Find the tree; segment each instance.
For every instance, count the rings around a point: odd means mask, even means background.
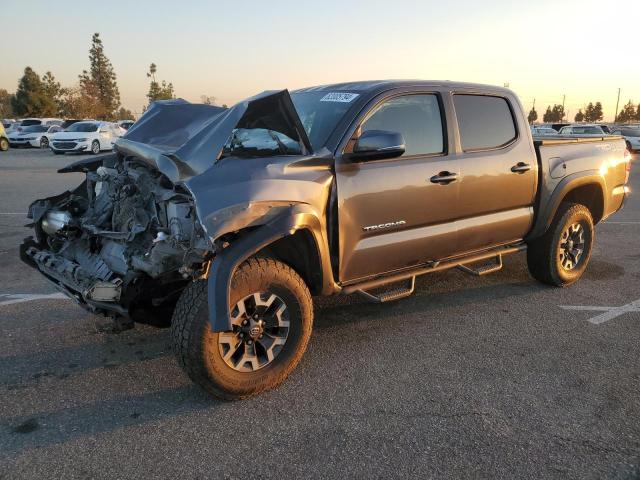
[[[546,111],[543,117],[543,121],[546,123],[554,123],[561,122],[564,117],[565,113],[562,105],[554,104],[553,107],[548,106]]]
[[[212,96],[205,95],[201,95],[201,102],[206,105],[215,105],[217,98]]]
[[[157,83],[155,75],[157,71],[157,67],[155,63],[151,63],[147,77],[152,79],[151,80],[147,97],[149,100],[149,105],[158,100],[169,100],[175,98],[174,89],[172,83],[167,83],[164,79],[161,83]]]
[[[117,120],[135,120],[135,119],[131,111],[122,107],[121,107],[118,112],[117,116]]]
[[[639,103],[636,110],[636,115],[635,120],[636,120],[640,121],[640,103]]]
[[[629,122],[635,119],[637,113],[633,104],[630,99],[629,102],[625,105],[616,118],[616,122],[624,123]]]
[[[591,120],[589,121],[596,122],[601,121],[603,118],[603,108],[601,102],[597,101],[595,105],[593,112],[593,116]]]
[[[586,122],[593,122],[594,112],[594,108],[595,108],[592,102],[590,102],[585,108],[584,116]]]
[[[87,93],[80,85],[70,88],[65,88],[61,96],[61,112],[63,117],[78,119],[89,118],[96,119],[104,112],[103,108],[95,100],[95,96]]]
[[[104,52],[104,47],[98,33],[95,33],[92,38],[91,47],[89,53],[89,57],[90,67],[89,71],[85,70],[79,75],[80,87],[83,96],[94,99],[97,104],[97,114],[94,118],[107,120],[115,117],[120,105],[120,97],[115,74],[113,67],[110,61],[106,56]]]
[[[54,115],[57,111],[57,107],[53,99],[49,96],[41,79],[37,73],[30,67],[26,67],[23,75],[19,82],[17,91],[12,101],[12,107],[15,114],[22,117],[29,116],[40,117]]]
[[[15,95],[7,93],[9,92],[4,89],[0,89],[0,118],[9,118],[13,117],[13,112],[12,101]]]
[[[55,106],[55,112],[52,112],[52,115],[60,115],[62,109],[61,102],[61,98],[64,91],[61,86],[60,82],[57,82],[53,74],[48,70],[42,78],[43,88],[46,95],[49,99],[51,99]]]
[[[538,115],[536,110],[534,109],[536,108],[532,108],[528,115],[528,120],[529,124],[533,124],[538,118]]]
[[[581,109],[580,108],[578,112],[575,116],[574,121],[577,122],[582,122],[585,120],[585,116]]]

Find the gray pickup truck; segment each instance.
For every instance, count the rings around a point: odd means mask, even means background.
[[[566,286],[581,278],[592,252],[595,225],[623,206],[631,158],[621,137],[573,138],[562,137],[532,138],[520,101],[509,89],[463,83],[415,81],[369,81],[262,93],[228,109],[176,100],[156,103],[115,143],[115,153],[73,163],[59,172],[86,172],[86,180],[74,190],[34,202],[28,211],[36,234],[21,245],[21,258],[46,276],[55,286],[87,310],[131,322],[170,323],[175,355],[192,380],[223,400],[243,398],[280,384],[300,361],[310,337],[313,321],[312,295],[359,294],[376,303],[397,300],[412,293],[416,276],[455,267],[477,276],[500,270],[503,255],[526,251],[529,270],[534,278],[549,285]]]

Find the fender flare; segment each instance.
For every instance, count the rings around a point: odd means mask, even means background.
[[[595,171],[579,172],[568,176],[562,179],[550,194],[546,200],[541,198],[538,211],[531,231],[527,236],[526,241],[531,240],[544,235],[550,226],[562,201],[570,191],[583,186],[590,185],[596,185],[601,189],[603,201],[603,212],[607,212],[607,197],[605,193],[607,191],[605,181],[596,169]]]
[[[323,293],[330,293],[338,288],[333,280],[328,246],[322,233],[321,222],[315,215],[296,206],[292,207],[282,214],[248,234],[240,238],[215,255],[209,270],[207,287],[209,322],[213,332],[231,331],[232,327],[229,315],[229,298],[231,279],[234,272],[240,264],[260,250],[278,240],[293,234],[297,231],[305,229],[311,232],[318,251],[323,273],[322,288]]]

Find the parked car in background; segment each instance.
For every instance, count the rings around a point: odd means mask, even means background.
[[[104,150],[111,150],[115,141],[122,135],[123,130],[116,124],[110,122],[90,121],[81,121],[73,124],[63,131],[54,134],[50,142],[50,147],[54,154],[63,154],[66,152],[78,152],[85,151],[97,154]]]
[[[72,125],[76,123],[81,122],[96,121],[93,119],[66,119],[68,120],[64,120],[61,126],[63,130],[65,130]]]
[[[125,130],[127,130],[136,122],[132,120],[122,120],[118,122],[119,126]]]
[[[31,125],[33,126],[24,127],[21,132],[15,132],[9,135],[9,141],[12,146],[16,147],[21,146],[28,146],[38,148],[48,148],[52,135],[63,130],[61,126],[55,125],[48,126],[44,125]]]
[[[0,151],[5,151],[9,149],[9,141],[7,136],[5,132],[4,126],[0,123]]]
[[[16,129],[17,132],[21,132],[26,127],[32,126],[43,125],[47,126],[56,125],[60,126],[63,124],[63,120],[58,118],[26,118],[21,120],[18,125]]]
[[[19,120],[10,124],[8,127],[5,124],[5,132],[7,136],[13,133],[18,131],[18,128],[20,128],[20,122]]]
[[[559,131],[559,135],[584,136],[599,136],[608,134],[603,130],[602,125],[571,125],[562,127]]]
[[[544,126],[540,125],[542,126],[531,126],[531,131],[532,135],[536,136],[553,135],[558,135],[558,132],[556,130],[549,126]]]
[[[640,151],[640,126],[636,127],[632,126],[627,127],[625,126],[619,126],[612,129],[612,134],[617,135],[621,135],[624,137],[629,151],[637,152]]]
[[[13,124],[17,122],[13,119],[2,119],[2,121],[1,123],[5,129],[5,131],[13,125]]]

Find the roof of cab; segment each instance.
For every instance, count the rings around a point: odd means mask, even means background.
[[[303,88],[294,90],[294,92],[335,91],[342,91],[359,92],[373,94],[392,89],[414,87],[445,87],[452,90],[460,89],[475,90],[490,92],[512,92],[508,88],[490,85],[452,81],[432,80],[371,80],[367,81],[363,81],[339,83]]]

